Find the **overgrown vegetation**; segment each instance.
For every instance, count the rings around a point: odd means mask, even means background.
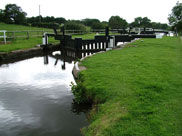
[[[78,101],[82,100],[81,96],[88,99],[92,98],[92,100],[98,105],[93,107],[92,111],[90,113],[90,124],[88,128],[84,128],[83,131],[84,135],[89,136],[150,136],[182,136],[182,106],[182,75],[182,45],[180,38],[176,37],[165,37],[162,39],[149,39],[139,40],[130,44],[122,50],[115,50],[100,54],[94,55],[93,57],[85,59],[82,63],[82,65],[87,67],[87,70],[80,73],[80,78],[81,82],[78,82],[78,88],[74,88],[77,93]],[[81,89],[81,95],[79,95],[79,89]]]

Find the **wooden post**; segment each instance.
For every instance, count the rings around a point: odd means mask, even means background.
[[[81,58],[82,58],[82,38],[75,38],[75,45],[76,57]]]
[[[61,27],[61,31],[64,37],[65,34],[65,30],[64,27]]]
[[[109,36],[109,27],[106,27],[105,30],[105,35],[107,40],[106,43],[106,48],[108,48]]]
[[[105,36],[109,36],[109,27],[106,27],[105,30]]]
[[[57,31],[56,28],[53,28],[55,35],[57,35]]]
[[[146,29],[144,26],[144,35],[146,32],[145,33]]]
[[[29,31],[27,31],[27,39],[29,39]]]
[[[131,33],[131,29],[133,28],[129,27],[129,35]]]
[[[13,39],[15,39],[15,32],[11,32],[13,33]]]
[[[6,31],[4,31],[4,42],[6,45]]]

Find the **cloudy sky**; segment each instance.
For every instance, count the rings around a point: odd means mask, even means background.
[[[102,21],[108,21],[110,17],[114,15],[118,15],[123,18],[127,20],[128,22],[132,22],[135,18],[139,16],[144,17],[146,16],[153,21],[158,22],[164,23],[168,23],[168,19],[167,21],[168,16],[171,12],[172,7],[175,6],[175,5],[177,1],[182,2],[182,0],[0,0],[0,9],[4,9],[6,4],[16,4],[22,8],[28,15],[28,17],[34,16],[38,16],[39,14],[39,6],[40,4],[41,11],[41,15],[44,16],[48,16],[63,17],[67,19],[77,19],[92,18],[96,18]]]

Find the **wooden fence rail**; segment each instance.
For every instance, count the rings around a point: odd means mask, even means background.
[[[6,33],[7,39],[12,39],[23,38],[27,38],[27,39],[35,37],[42,37],[45,32],[49,33],[53,33],[53,31],[52,30],[46,31],[48,30],[24,30],[22,31],[7,31]]]

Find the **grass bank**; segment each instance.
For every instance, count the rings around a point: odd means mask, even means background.
[[[87,70],[80,73],[80,80],[74,92],[78,100],[88,99],[92,98],[97,105],[90,113],[90,123],[89,127],[83,129],[83,134],[87,136],[182,136],[182,59],[182,46],[180,38],[174,37],[165,37],[162,39],[144,39],[143,41],[139,40],[133,43],[121,50],[115,50],[93,56],[93,57],[85,59],[82,63],[83,66],[87,67]],[[80,95],[83,98],[79,99]]]
[[[11,43],[0,45],[0,52],[7,52],[23,49],[28,49],[36,47],[36,45],[38,45],[42,44],[42,38],[32,38],[28,39],[18,39],[11,41]],[[49,38],[49,43],[56,44],[60,43],[59,42],[59,41],[54,40],[54,38]]]
[[[37,45],[42,44],[42,37],[31,37],[31,33],[29,39],[25,38],[8,39],[7,38],[8,43],[6,45],[2,44],[0,46],[0,52],[8,52],[21,49],[27,49],[35,47]],[[0,30],[15,31],[23,31],[32,30],[30,31],[39,30],[46,30],[44,31],[49,30],[49,31],[52,29],[48,29],[33,27],[25,26],[12,24],[8,24],[2,23],[0,21]],[[49,38],[49,42],[52,43],[57,43],[60,41],[56,41],[52,38]],[[26,35],[26,33],[19,33],[15,35],[21,36]],[[2,39],[0,39],[0,40],[4,40]],[[2,33],[1,34],[2,36]]]
[[[0,22],[0,30],[13,31],[19,31],[34,30],[52,30],[50,29],[43,28],[33,27],[20,25],[12,24],[8,24]]]

